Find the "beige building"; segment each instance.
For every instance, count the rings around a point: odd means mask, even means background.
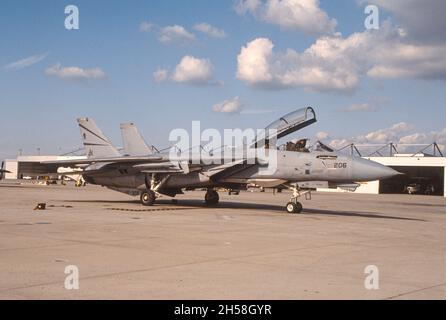
[[[21,179],[26,178],[36,179],[43,176],[47,176],[49,172],[47,165],[41,163],[41,162],[50,161],[73,160],[86,159],[86,156],[20,156],[16,159],[11,159],[3,161],[3,168],[10,172],[4,173],[4,179],[9,180]]]
[[[446,157],[439,157],[422,154],[397,154],[393,156],[375,157],[363,157],[393,168],[404,174],[386,180],[363,183],[356,189],[355,193],[382,194],[387,194],[408,193],[407,186],[412,186],[420,194],[429,194],[446,197]],[[338,191],[349,192],[341,189],[331,189],[320,188],[319,191]]]

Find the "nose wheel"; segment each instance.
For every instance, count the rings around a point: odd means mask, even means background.
[[[296,201],[297,202],[291,202],[287,203],[286,207],[286,211],[291,214],[297,214],[302,212],[303,208],[302,204],[301,203]]]
[[[142,192],[140,198],[141,204],[144,206],[153,206],[155,202],[156,198],[156,194],[152,190],[149,190]]]
[[[311,190],[304,190],[300,189],[298,185],[294,184],[295,185],[288,185],[288,188],[293,192],[290,200],[286,205],[286,211],[291,214],[297,214],[302,213],[303,209],[303,207],[301,203],[297,201],[298,198],[304,195],[307,200],[311,200]]]
[[[218,204],[219,202],[219,194],[214,190],[208,190],[205,196],[205,204],[208,206],[214,206]]]

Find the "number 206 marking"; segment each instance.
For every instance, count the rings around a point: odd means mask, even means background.
[[[347,167],[347,163],[335,163],[334,166],[334,168],[339,169],[346,169]]]

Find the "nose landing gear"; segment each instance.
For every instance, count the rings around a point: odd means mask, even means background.
[[[296,185],[288,186],[289,189],[293,191],[292,197],[285,207],[287,212],[291,214],[297,214],[302,213],[303,209],[303,207],[301,203],[297,201],[298,198],[304,195],[305,195],[307,199],[311,199],[311,190],[307,190],[301,191],[297,184]]]
[[[302,204],[300,202],[294,201],[296,202],[288,202],[286,206],[286,208],[287,212],[291,214],[300,213],[302,212],[303,208]]]

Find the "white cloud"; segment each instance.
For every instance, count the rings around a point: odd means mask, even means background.
[[[400,144],[430,144],[436,142],[444,155],[446,152],[446,128],[439,131],[434,131],[426,133],[415,133],[401,137],[398,142]]]
[[[330,145],[337,149],[351,143],[366,144],[384,144],[392,142],[396,143],[411,130],[414,128],[411,125],[405,122],[401,122],[393,125],[387,128],[381,129],[351,138],[347,138],[335,139],[331,141]]]
[[[374,106],[367,103],[362,103],[364,104],[354,104],[348,107],[341,109],[341,111],[346,112],[373,112],[377,111],[377,107]]]
[[[175,71],[171,79],[176,82],[188,83],[199,84],[205,84],[209,82],[212,78],[212,71],[213,67],[209,59],[202,59],[196,58],[192,56],[186,56],[182,58],[180,63],[176,66]]]
[[[436,44],[427,45],[411,43],[400,29],[392,27],[389,23],[384,23],[379,32],[367,31],[352,34],[345,38],[339,35],[324,36],[318,39],[308,48],[301,53],[291,49],[281,52],[273,52],[274,45],[272,41],[266,38],[259,38],[247,43],[241,50],[238,56],[238,65],[237,78],[252,86],[274,89],[301,87],[311,91],[334,91],[350,93],[354,91],[359,85],[361,78],[365,77],[393,79],[397,78],[446,79],[446,45]]]
[[[238,57],[238,65],[237,78],[246,82],[251,85],[266,83],[269,83],[273,78],[270,72],[270,61],[272,54],[273,44],[269,39],[263,38],[259,38],[249,42],[244,48],[243,46]]]
[[[150,32],[152,30],[153,26],[153,24],[145,21],[143,21],[140,25],[139,29],[141,33],[142,32]]]
[[[369,143],[386,143],[394,141],[398,141],[399,137],[404,133],[412,129],[412,126],[404,122],[400,122],[388,128],[383,129],[366,134],[357,138],[360,142]]]
[[[47,53],[35,55],[22,59],[4,66],[4,69],[9,70],[20,70],[29,67],[42,61],[47,57],[49,53],[47,51]]]
[[[268,0],[264,1],[256,0],[239,0],[235,7],[235,11],[240,15],[250,13],[260,20],[273,24],[279,25],[282,29],[297,30],[312,34],[321,34],[334,33],[337,23],[336,19],[330,19],[327,14],[320,8],[318,0]]]
[[[251,13],[255,13],[263,4],[260,0],[239,0],[234,7],[235,11],[240,15],[243,15],[249,12]]]
[[[243,106],[239,98],[240,97],[235,97],[235,98],[218,103],[213,106],[213,111],[219,113],[240,113],[242,109]]]
[[[154,80],[157,82],[162,82],[167,80],[168,78],[168,71],[165,69],[159,69],[153,73]]]
[[[390,79],[405,78],[440,79],[446,80],[446,45],[423,45],[398,42],[392,43],[390,41],[377,48],[373,55],[375,63],[367,72],[367,75],[374,78],[386,78]]]
[[[163,43],[170,44],[168,43],[173,43],[186,44],[194,42],[196,39],[195,35],[186,30],[183,26],[177,25],[171,25],[173,26],[168,26],[161,28],[161,29],[158,36],[158,40]]]
[[[315,136],[317,140],[324,140],[329,138],[329,134],[326,132],[317,132]]]
[[[274,89],[301,87],[314,91],[340,91],[349,92],[354,90],[358,84],[359,80],[357,70],[358,66],[352,63],[344,58],[340,49],[335,47],[335,43],[330,43],[329,38],[325,38],[321,39],[301,54],[289,48],[285,53],[277,53],[273,52],[274,44],[268,38],[259,38],[250,42],[242,48],[238,58],[238,63],[237,78],[252,86]]]
[[[361,145],[372,145],[376,144],[379,145],[391,143],[395,143],[399,152],[415,152],[421,148],[418,146],[411,147],[412,144],[427,145],[432,144],[433,142],[437,143],[442,152],[446,152],[446,128],[439,131],[434,131],[426,133],[419,132],[411,133],[414,127],[404,122],[400,122],[388,128],[378,130],[365,134],[350,138],[344,138],[334,139],[330,142],[330,146],[336,149],[342,148],[349,144],[354,143]],[[372,148],[368,148],[369,151],[376,150],[376,146]]]
[[[446,30],[446,20],[444,17],[444,12],[446,12],[446,1],[430,0],[394,0],[390,1],[386,0],[367,0],[367,3],[376,5],[381,8],[393,13],[399,25],[406,29],[409,37],[417,42],[430,43],[434,43],[438,42],[445,43],[446,39],[446,33],[443,31]]]
[[[155,81],[160,82],[169,80],[174,82],[198,85],[220,85],[223,83],[219,81],[212,81],[213,75],[213,67],[211,61],[208,59],[202,59],[187,55],[183,57],[179,63],[175,68],[173,72],[170,72],[166,69],[161,68],[154,72],[153,75]]]
[[[206,23],[199,23],[194,26],[194,29],[207,35],[214,38],[224,38],[227,36],[226,35],[225,31],[217,28],[213,26]]]
[[[104,79],[107,77],[104,71],[99,68],[84,69],[79,67],[62,67],[60,63],[46,69],[45,74],[49,76],[55,76],[61,79]]]

